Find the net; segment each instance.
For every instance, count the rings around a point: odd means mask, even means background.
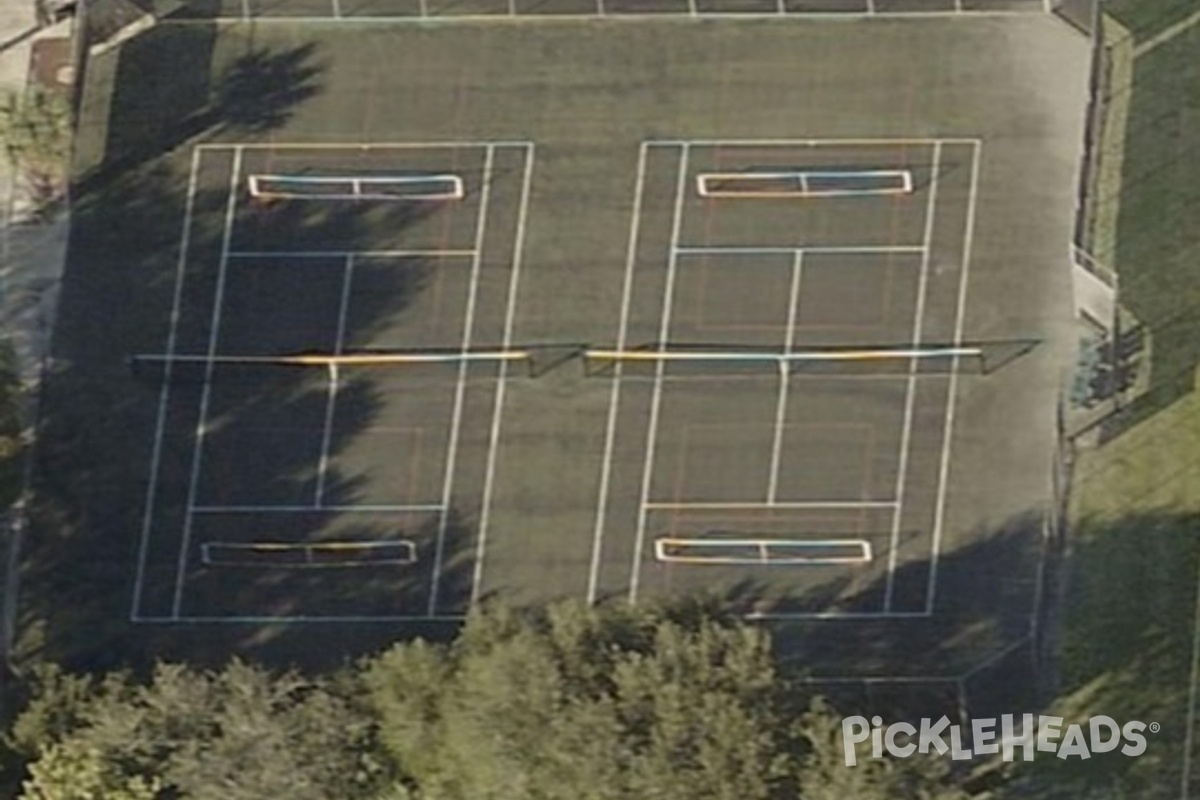
[[[873,195],[907,193],[913,190],[912,174],[906,170],[851,170],[821,171],[799,170],[799,171],[704,173],[697,176],[697,191],[703,197],[823,197],[849,195]]]
[[[720,376],[826,375],[835,376],[907,376],[913,374],[979,373],[985,371],[984,349],[960,346],[916,349],[828,349],[791,352],[675,349],[647,350],[590,350],[585,353],[586,368],[589,375],[618,375],[623,378],[678,378]]]
[[[868,562],[872,559],[871,544],[866,540],[793,540],[738,538],[679,538],[665,537],[655,540],[655,556],[658,561],[677,563],[710,564],[827,565]]]
[[[364,176],[351,176],[264,175],[256,174],[248,177],[250,195],[264,199],[376,200],[443,200],[460,198],[464,195],[462,178],[455,175]]]
[[[523,350],[488,350],[456,351],[397,351],[332,354],[304,353],[261,356],[225,356],[140,354],[130,357],[129,365],[134,377],[143,380],[174,383],[203,383],[211,381],[256,381],[285,380],[301,375],[335,376],[390,370],[403,377],[444,376],[457,379],[465,371],[472,377],[527,376],[531,373],[529,353]],[[506,365],[517,369],[500,369]]]
[[[202,545],[202,560],[207,566],[265,567],[341,567],[410,564],[416,562],[416,549],[413,542],[406,540],[389,541],[323,542],[305,543],[283,542],[209,542]]]

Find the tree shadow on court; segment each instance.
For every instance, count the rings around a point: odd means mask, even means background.
[[[240,651],[296,663],[330,660],[376,648],[409,630],[440,636],[446,625],[351,624],[289,625],[282,624],[208,625],[129,622],[139,561],[145,555],[144,616],[169,614],[179,532],[156,528],[143,555],[143,526],[163,388],[160,379],[131,370],[131,355],[166,352],[176,291],[188,155],[177,153],[112,175],[80,195],[74,209],[69,255],[41,397],[29,531],[22,548],[15,665],[47,659],[85,670],[144,665],[167,655],[206,664]],[[275,416],[320,420],[329,396],[324,370],[284,370],[278,374],[217,378],[208,422],[212,439],[247,434],[245,455],[221,468],[205,467],[200,491],[268,492],[271,497],[303,497],[312,488],[314,459],[310,448],[263,444],[252,436]],[[202,320],[201,328],[181,326],[175,352],[206,352],[223,229],[220,215],[196,215],[190,226],[188,269],[178,319]],[[368,341],[393,328],[415,299],[428,291],[435,266],[412,259],[399,268],[377,271],[357,301],[344,333],[346,341]],[[370,438],[373,424],[395,387],[373,387],[370,381],[349,381],[338,401],[345,401],[328,445],[332,459],[327,504],[362,503],[362,476],[336,472],[337,459],[359,438]],[[195,435],[201,383],[179,376],[172,382],[163,440],[164,458],[186,466],[186,442]],[[463,554],[469,549],[470,523],[456,519],[448,526],[444,588],[448,604],[457,603],[470,576]],[[341,588],[340,607],[367,607],[404,589],[409,577],[380,576]],[[311,226],[332,225],[359,237],[394,219],[331,212],[299,223],[301,234]],[[188,489],[188,477],[177,469],[160,473],[159,500],[177,519]],[[228,579],[228,592],[284,596],[271,577],[244,570]],[[218,185],[197,184],[194,206],[223,208],[229,176]],[[288,538],[303,541],[329,535],[321,522],[312,518],[294,523]],[[312,348],[329,351],[331,331],[303,320]],[[242,312],[248,325],[256,320],[256,309],[226,310],[225,323]],[[301,294],[307,287],[284,278],[284,290]],[[303,590],[317,607],[320,581]],[[269,485],[252,485],[254,476],[269,474]],[[218,352],[228,352],[230,345],[218,338]],[[256,345],[253,336],[231,346]],[[261,334],[265,342],[278,332],[268,329]]]
[[[318,57],[318,46],[311,42],[284,49],[257,46],[248,38],[242,53],[228,53],[230,38],[222,38],[218,24],[156,25],[92,59],[81,111],[76,163],[79,188],[84,191],[107,182],[113,175],[135,167],[189,142],[198,143],[222,138],[249,139],[284,127],[297,107],[322,91],[321,77],[326,68]]]
[[[1016,517],[993,530],[976,532],[965,546],[943,553],[938,562],[938,589],[933,617],[925,619],[791,620],[766,622],[800,697],[821,693],[843,714],[880,715],[889,720],[926,717],[993,718],[1003,714],[1044,713],[1081,723],[1103,714],[1122,724],[1131,720],[1161,724],[1161,732],[1147,734],[1148,746],[1144,755],[1096,754],[1087,760],[1039,757],[1034,764],[984,764],[975,780],[989,782],[1002,775],[1027,796],[1066,800],[1117,788],[1119,797],[1162,798],[1178,796],[1180,767],[1186,736],[1200,566],[1200,516],[1193,514],[1140,514],[1079,522],[1064,541],[1042,540],[1041,512]],[[777,600],[762,583],[747,581],[721,591],[718,603],[742,609]],[[834,596],[843,608],[855,600],[837,595],[846,582],[835,579],[798,598],[810,610]],[[926,580],[929,561],[905,563],[896,573],[897,587],[911,577]],[[877,599],[878,584],[859,592]]]

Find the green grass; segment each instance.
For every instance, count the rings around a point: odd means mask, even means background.
[[[1065,600],[1061,695],[1055,704],[1066,715],[1085,717],[1096,714],[1161,723],[1163,728],[1142,758],[1106,761],[1075,768],[1049,767],[1057,781],[1071,776],[1092,786],[1120,786],[1130,797],[1179,797],[1191,678],[1200,539],[1200,395],[1195,392],[1200,352],[1200,230],[1192,223],[1200,194],[1200,26],[1180,24],[1196,12],[1195,4],[1116,0],[1107,9],[1132,29],[1139,44],[1155,37],[1153,45],[1136,52],[1131,82],[1113,87],[1127,110],[1117,202],[1114,259],[1120,277],[1122,305],[1143,325],[1153,343],[1146,394],[1108,423],[1102,446],[1080,454],[1073,487],[1071,576]]]

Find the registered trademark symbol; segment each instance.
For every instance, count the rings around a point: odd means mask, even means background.
[[[1149,731],[1152,733],[1157,733],[1161,730],[1161,725],[1156,722],[1151,722],[1148,726]]]

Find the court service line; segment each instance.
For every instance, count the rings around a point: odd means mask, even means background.
[[[490,515],[505,396],[508,361],[501,361],[498,383],[496,389],[490,432],[480,516],[473,569],[470,603],[473,607],[478,601],[482,583],[484,561],[490,521]],[[516,307],[526,234],[527,214],[531,191],[535,154],[534,144],[528,144],[525,151],[525,163],[512,256],[512,267],[509,281],[502,339],[502,350],[506,351],[512,346],[513,330],[515,325]]]
[[[776,503],[788,403],[788,397],[790,386],[790,370],[787,362],[782,359],[779,363],[779,386],[774,427],[770,470],[767,491],[767,504]],[[803,266],[803,251],[797,251],[793,256],[791,281],[788,310],[788,324],[785,332],[784,351],[785,355],[789,355],[793,352]]]
[[[209,505],[197,506],[192,509],[192,514],[260,514],[283,513],[318,513],[322,512],[341,513],[393,513],[416,512],[441,512],[445,510],[445,505],[429,503],[427,504],[370,504],[358,505],[334,504],[315,507],[308,505]]]
[[[688,12],[689,16],[694,18],[699,15],[699,10],[697,4],[697,0],[688,0]]]
[[[149,540],[153,525],[153,518],[157,499],[158,477],[164,445],[166,419],[169,407],[171,364],[169,360],[164,366],[165,373],[159,395],[155,433],[153,441],[141,532],[131,606],[131,621],[139,620],[142,593],[149,550]],[[166,349],[167,355],[174,355],[177,345],[179,320],[181,315],[184,280],[193,224],[199,164],[201,156],[199,149],[193,149],[189,174],[183,221],[181,231],[172,304]]]
[[[329,367],[329,381],[315,490],[314,505],[318,508],[323,506],[327,477],[329,460],[340,380],[336,364]],[[355,260],[352,254],[346,258],[343,268],[343,283],[339,306],[334,346],[334,355],[342,355],[344,348],[348,313],[354,274]]]
[[[481,257],[485,238],[494,164],[495,146],[488,145],[485,154],[480,204],[476,222],[475,239],[475,255],[472,261],[471,273],[462,338],[462,353],[467,353],[470,348],[475,317],[482,262]],[[451,425],[443,483],[442,505],[448,510],[451,506],[454,476],[456,468],[462,416],[465,402],[467,372],[471,363],[465,360],[459,366],[454,396]],[[440,574],[444,557],[445,541],[449,525],[450,514],[446,511],[441,514],[437,531],[434,560],[428,603],[428,615],[436,614],[437,595],[440,587]]]
[[[750,509],[779,510],[831,510],[888,509],[897,506],[897,501],[806,501],[758,502],[715,502],[647,501],[643,507],[648,510],[675,510],[679,511],[698,510],[702,511]]]
[[[340,4],[340,0],[331,0],[331,9],[332,15],[334,19],[341,19],[343,15]]]
[[[426,249],[407,249],[403,250],[350,251],[346,250],[311,251],[268,250],[264,251],[232,251],[227,255],[231,258],[261,259],[280,258],[319,258],[342,259],[356,257],[360,258],[447,257],[471,258],[475,256],[475,251],[470,249],[448,249],[444,250]]]
[[[786,15],[788,12],[786,6],[786,0],[776,0],[776,15]]]
[[[242,12],[240,21],[245,22],[249,22],[252,18],[252,14],[250,6],[250,0],[241,0],[241,8]]]
[[[596,523],[594,529],[587,592],[587,601],[590,606],[596,601],[609,490],[610,484],[621,388],[621,363],[615,365],[611,386],[597,505]],[[631,311],[634,276],[643,202],[646,166],[649,145],[643,141],[639,147],[632,214],[629,233],[617,339],[617,349],[626,349],[629,319]]]
[[[906,386],[899,458],[894,493],[898,503],[892,514],[884,592],[883,611],[891,611],[894,594],[894,578],[898,557],[898,549],[903,515],[909,456],[911,447],[913,419],[916,399],[917,365],[915,361],[910,363]],[[942,149],[941,142],[936,142],[933,149],[930,184],[925,214],[923,237],[924,246],[919,273],[916,303],[911,336],[913,350],[921,347],[930,261],[930,252],[936,220],[940,165]]]
[[[233,234],[238,198],[238,185],[242,167],[243,153],[242,149],[235,149],[230,171],[229,196],[227,200],[218,269],[217,283],[215,288],[207,351],[208,361],[205,366],[205,373],[196,425],[186,505],[187,510],[177,563],[172,606],[172,617],[179,617],[182,604],[183,590],[193,523],[192,509],[196,504],[201,471],[203,449],[206,431],[216,353],[218,344],[225,286],[227,277],[228,253]]]
[[[953,358],[949,381],[947,405],[943,428],[943,439],[930,561],[926,590],[926,612],[932,613],[935,602],[940,551],[945,514],[945,499],[950,465],[951,443],[955,413],[958,370],[958,356]],[[956,313],[954,342],[961,343],[965,320],[965,312],[971,256],[974,235],[981,162],[981,144],[976,144],[973,148],[966,228],[964,234],[962,269]]]
[[[648,499],[652,483],[666,362],[660,360],[656,365],[643,468],[643,475],[628,598],[630,603],[636,602],[639,585],[648,515],[645,506]],[[666,281],[663,291],[659,337],[659,349],[664,350],[669,337],[673,306],[674,286],[677,274],[677,253],[674,246],[678,240],[681,229],[690,153],[690,146],[685,143],[680,149],[680,153],[671,232]]]

